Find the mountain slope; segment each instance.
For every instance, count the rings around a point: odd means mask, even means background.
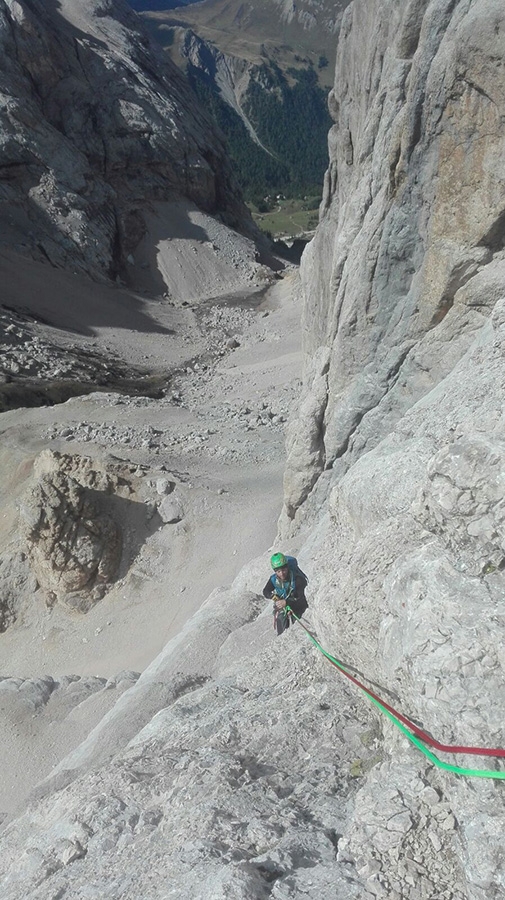
[[[239,180],[249,199],[257,199],[280,191],[291,195],[308,194],[319,191],[327,161],[326,134],[330,126],[325,93],[331,79],[335,40],[343,10],[349,0],[333,3],[321,2],[292,7],[267,0],[255,6],[206,0],[196,5],[163,12],[145,12],[145,20],[177,65],[186,69],[199,96],[205,99],[226,136]]]
[[[223,53],[256,62],[268,58],[275,60],[284,68],[300,64],[300,57],[309,58],[317,66],[320,56],[326,54],[329,62],[328,73],[321,73],[331,84],[331,73],[335,56],[336,38],[343,12],[350,0],[302,0],[297,4],[275,0],[260,0],[254,4],[237,0],[204,0],[199,3],[180,7],[175,10],[167,4],[168,13],[161,12],[151,13],[154,8],[146,3],[142,5],[154,26],[165,31],[167,26],[179,25],[194,31],[203,39],[216,45]]]
[[[317,77],[312,68],[296,70],[292,85],[279,68],[265,63],[261,66],[246,67],[236,82],[233,74],[239,67],[219,53],[213,66],[208,65],[209,53],[202,54],[202,42],[198,41],[198,53],[190,53],[187,74],[195,92],[212,114],[226,136],[229,153],[235,164],[237,177],[247,199],[260,203],[265,194],[274,195],[281,191],[289,196],[318,195],[327,161],[327,132],[331,120],[327,111],[325,94],[317,84]],[[197,41],[192,40],[193,51]]]
[[[71,265],[94,275],[113,277],[126,272],[127,258],[146,232],[144,212],[148,203],[185,197],[207,212],[221,214],[229,224],[250,228],[251,224],[228,165],[222,140],[204,110],[198,106],[184,79],[157,46],[151,45],[140,21],[125,1],[50,4],[29,0],[21,4],[0,4],[0,33],[3,105],[0,115],[0,211],[4,235],[11,235],[11,241],[56,266]]]

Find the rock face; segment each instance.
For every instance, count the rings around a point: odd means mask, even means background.
[[[237,585],[230,591],[216,591],[181,635],[174,639],[130,691],[125,692],[86,743],[58,767],[44,786],[45,791],[68,783],[80,773],[77,781],[41,800],[31,811],[6,827],[1,837],[0,883],[5,900],[54,896],[64,891],[73,896],[103,889],[104,873],[115,871],[110,896],[132,900],[140,895],[161,899],[168,889],[174,898],[245,898],[338,896],[350,900],[360,900],[363,890],[351,864],[335,865],[335,851],[345,820],[344,790],[350,798],[358,787],[350,767],[359,760],[364,767],[377,756],[378,734],[372,733],[363,714],[337,686],[338,717],[321,674],[314,670],[312,654],[300,631],[280,654],[277,644],[265,646],[262,634],[271,632],[270,615],[257,617],[265,602]],[[31,849],[20,857],[19,848],[27,843]],[[113,765],[105,764],[111,753],[116,753]],[[249,659],[249,647],[256,646],[254,657]]]
[[[505,10],[496,0],[412,2],[354,2],[344,16],[330,107],[335,123],[329,135],[330,160],[318,230],[302,261],[306,359],[301,412],[291,423],[281,531],[285,538],[309,534],[301,554],[308,570],[318,573],[311,581],[318,633],[344,649],[348,661],[400,695],[403,710],[445,743],[504,748],[504,529],[505,475],[503,451],[505,388],[505,187],[503,163],[505,132],[500,114],[505,87],[499,43],[505,39]],[[339,859],[356,865],[368,897],[464,897],[477,900],[504,895],[505,877],[498,836],[505,822],[505,806],[491,779],[457,777],[432,767],[387,724],[385,748],[389,757],[369,778],[357,797],[352,822],[339,845]],[[497,764],[478,756],[446,758],[466,768],[493,769]]]
[[[16,619],[19,605],[19,598],[21,594],[32,593],[36,590],[37,584],[35,578],[29,569],[26,560],[26,554],[22,551],[16,551],[12,555],[0,558],[0,633],[6,631],[8,627],[14,623]]]
[[[330,108],[335,123],[329,135],[330,158],[318,232],[304,257],[306,351],[309,358],[328,349],[330,362],[323,375],[308,364],[305,385],[318,408],[316,415],[304,418],[288,464],[286,503],[288,516],[292,517],[323,470],[343,471],[357,455],[377,444],[399,417],[453,368],[503,292],[505,196],[502,161],[505,138],[499,112],[505,87],[496,49],[503,34],[502,5],[485,0],[476,3],[356,2],[345,13]],[[299,458],[299,444],[319,443],[318,462]],[[324,376],[328,386],[322,393],[313,383]]]
[[[330,136],[331,159],[318,234],[303,258],[307,363],[300,415],[291,425],[282,536],[310,576],[308,621],[323,645],[368,678],[378,692],[444,744],[505,748],[505,577],[504,573],[505,285],[502,94],[505,14],[501,0],[355,0],[344,19],[332,105],[336,125]],[[115,898],[245,898],[365,900],[499,900],[505,893],[503,782],[479,774],[504,772],[503,762],[476,754],[434,754],[472,772],[463,776],[438,766],[332,671],[297,627],[270,643],[271,621],[253,592],[267,566],[266,555],[241,573],[230,590],[216,592],[87,738],[38,789],[39,802],[1,832],[0,887],[7,900],[102,894]]]
[[[418,520],[429,530],[442,539],[454,554],[464,553],[468,574],[475,576],[483,576],[505,569],[505,524],[503,520],[504,480],[505,467],[504,448],[501,440],[498,436],[477,433],[454,440],[440,450],[430,461],[427,468],[427,478],[413,510]]]
[[[203,109],[199,108],[176,67],[149,40],[139,19],[124,0],[49,3],[32,0],[8,3],[0,3],[0,64],[2,72],[2,110],[0,116],[0,219],[6,244],[57,266],[66,266],[100,277],[126,276],[128,258],[146,232],[144,216],[150,202],[186,197],[206,212],[222,215],[229,224],[247,227],[248,215],[240,200],[226,161],[223,144]]]

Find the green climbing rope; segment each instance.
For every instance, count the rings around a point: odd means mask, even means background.
[[[368,698],[408,739],[412,743],[438,768],[466,777],[474,777],[505,780],[505,771],[497,771],[466,768],[447,763],[439,759],[430,751],[420,739],[413,734],[387,709],[383,705],[375,696],[347,672],[345,665],[338,660],[325,650],[313,635],[290,609],[291,613],[303,628],[312,642],[325,658],[354,682]]]
[[[462,776],[498,779],[505,779],[505,771],[498,771],[463,768],[440,760],[417,738],[376,700],[368,695],[370,701],[390,719],[395,726],[399,728],[402,733],[437,767]]]

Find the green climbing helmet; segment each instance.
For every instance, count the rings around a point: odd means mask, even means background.
[[[287,557],[282,553],[275,553],[271,558],[270,562],[273,569],[276,570],[288,565]]]

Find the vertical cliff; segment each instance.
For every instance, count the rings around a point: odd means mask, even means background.
[[[499,264],[505,241],[504,131],[502,114],[505,85],[502,66],[503,10],[499,2],[365,2],[355,1],[345,14],[339,46],[334,89],[330,96],[330,110],[335,123],[329,135],[330,160],[317,235],[304,256],[302,275],[305,297],[305,343],[308,360],[305,382],[315,408],[298,423],[288,465],[286,503],[289,518],[293,516],[323,470],[343,471],[361,452],[376,445],[403,413],[450,371],[497,298],[496,290],[482,291],[483,280],[500,283]],[[328,389],[311,391],[312,382],[323,377]]]
[[[404,711],[445,744],[504,747],[505,503],[504,411],[505,397],[505,160],[504,92],[505,9],[499,0],[355,0],[344,16],[330,107],[335,124],[329,135],[330,160],[318,230],[302,261],[306,363],[301,408],[290,429],[281,534],[307,538],[303,551],[316,575],[312,585],[317,630],[351,663],[394,694]],[[503,897],[505,878],[500,842],[505,818],[502,781],[450,774],[433,767],[387,721],[383,722],[387,760],[371,773],[358,796],[351,827],[339,845],[339,860],[355,862],[370,897]],[[443,761],[475,769],[497,769],[502,764],[484,757],[440,754]]]

